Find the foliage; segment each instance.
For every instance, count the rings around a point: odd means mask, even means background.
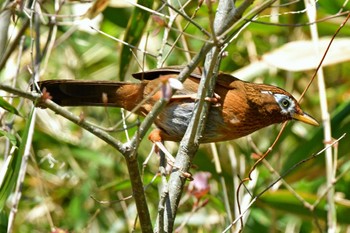
[[[248,137],[233,141],[202,145],[196,155],[191,173],[209,172],[208,183],[209,190],[198,197],[186,186],[175,224],[181,232],[222,232],[239,214],[237,207],[237,195],[243,211],[247,208],[249,200],[258,195],[258,199],[244,215],[244,232],[284,232],[291,228],[295,232],[309,232],[327,229],[327,192],[333,187],[335,191],[334,200],[337,212],[337,228],[341,232],[348,230],[350,222],[349,216],[350,182],[349,143],[350,125],[350,75],[349,56],[341,60],[324,67],[327,102],[331,121],[332,135],[335,140],[346,133],[345,137],[333,146],[336,179],[333,186],[327,188],[326,161],[322,153],[292,169],[284,178],[284,182],[269,186],[297,163],[317,153],[332,142],[323,142],[323,127],[316,128],[296,122],[289,123],[277,143],[267,157],[264,163],[260,163],[252,175],[253,180],[245,184],[249,192],[243,188],[237,193],[239,181],[246,177],[256,161],[257,155],[265,152],[271,146],[282,126],[277,125],[261,130]],[[90,4],[81,2],[61,2],[58,8],[52,1],[38,1],[36,11],[39,20],[23,30],[24,41],[14,40],[26,23],[30,6],[6,6],[11,12],[9,36],[6,43],[6,51],[0,52],[0,83],[14,86],[28,92],[33,72],[39,69],[40,79],[120,80],[117,74],[124,70],[126,81],[134,82],[129,73],[156,68],[160,63],[164,66],[186,64],[194,57],[209,38],[202,29],[210,32],[211,12],[207,1],[200,5],[195,1],[180,1],[183,7],[173,4],[183,15],[176,12],[160,1],[155,1],[151,9],[162,14],[157,15],[121,1],[111,1],[106,8],[96,9],[101,14],[88,14],[96,17],[90,20],[80,10]],[[124,157],[112,147],[80,127],[46,109],[37,109],[37,120],[28,165],[13,229],[14,232],[47,232],[61,229],[71,232],[129,232],[135,229],[140,232],[134,200],[128,171]],[[250,81],[274,84],[292,92],[294,96],[300,96],[314,73],[315,68],[292,72],[296,62],[289,59],[284,70],[276,68],[276,64],[267,59],[275,50],[290,42],[297,41],[311,42],[311,35],[305,6],[303,2],[280,1],[280,5],[265,9],[254,21],[249,23],[226,48],[227,54],[222,60],[220,70]],[[0,99],[0,148],[2,165],[10,154],[17,155],[21,147],[29,126],[26,124],[33,107],[32,102],[26,98],[9,96],[15,94],[2,91]],[[154,154],[146,161],[153,145],[145,138],[139,147],[138,160],[152,221],[155,225],[160,195],[159,157]],[[319,1],[317,9],[317,28],[319,37],[329,40],[346,17],[349,3],[344,6],[338,1]],[[102,127],[110,127],[121,121],[127,113],[119,109],[95,107],[74,107],[68,108],[73,114]],[[302,103],[303,108],[321,122],[321,104],[316,79],[305,94]],[[137,127],[142,119],[132,115],[124,122],[129,126],[128,130],[112,131],[111,135],[124,143],[137,132]],[[12,200],[2,196],[1,204],[7,202],[1,214],[1,229],[6,228],[7,216],[12,207]],[[129,47],[110,37],[130,42],[141,50],[132,49],[133,53],[120,55],[121,51],[127,51]],[[40,61],[33,61],[34,41],[39,45],[43,56]],[[349,27],[344,27],[336,38],[350,39]],[[179,144],[167,142],[165,147],[175,155]],[[307,49],[301,47],[294,60],[305,58]],[[142,15],[143,31],[137,26],[140,22],[136,14]],[[125,63],[131,64],[127,72],[119,66]],[[315,51],[316,57],[320,61],[324,51]],[[263,1],[256,1],[249,9],[260,6]],[[293,51],[282,50],[287,58]],[[214,13],[218,2],[211,1]],[[341,50],[333,59],[348,52]],[[189,23],[189,17],[201,27]],[[239,220],[233,227],[239,230]],[[1,165],[2,175],[6,167]],[[149,7],[153,1],[146,1]],[[314,209],[306,208],[315,204]],[[16,43],[12,51],[12,43]]]

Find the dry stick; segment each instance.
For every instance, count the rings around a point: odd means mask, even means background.
[[[15,86],[20,72],[21,63],[22,55],[24,48],[24,44],[25,36],[22,36],[18,47],[18,55],[16,67],[17,67],[15,76],[14,77],[12,81],[12,86]],[[11,144],[9,139],[6,139],[6,143],[4,153],[4,159],[5,161],[8,155],[9,157],[10,152]],[[9,123],[6,123],[8,128],[12,129],[13,127],[14,122],[16,118],[15,115],[7,122]],[[14,96],[12,95],[10,95],[8,101],[12,106],[14,98]],[[2,121],[3,117],[4,117],[6,112],[4,112],[2,116],[0,113],[0,121]],[[19,107],[18,105],[17,109],[21,109]]]
[[[94,26],[90,26],[90,28],[107,37],[113,40],[123,44],[130,47],[131,48],[139,51],[143,53],[144,54],[148,55],[155,58],[158,56],[156,55],[155,55],[136,46],[130,44],[120,39],[114,37],[98,29],[93,27]]]
[[[299,102],[300,102],[316,77],[318,71],[323,63],[324,60],[329,51],[330,47],[336,36],[338,34],[342,27],[344,27],[346,23],[349,20],[350,16],[350,12],[347,17],[342,24],[341,24],[332,37],[322,57],[320,62],[315,71],[307,86],[305,88],[298,101]],[[244,182],[251,180],[250,176],[252,171],[255,169],[258,164],[259,163],[270,153],[275,145],[279,139],[287,123],[286,121],[282,126],[281,130],[280,130],[278,135],[272,145],[268,149],[262,157],[256,162],[254,164],[252,168],[248,174],[248,177],[242,180],[241,184],[238,186],[239,188],[237,191],[236,197],[238,197],[238,192]],[[240,216],[243,216],[241,212],[240,204],[238,203]],[[239,202],[238,198],[237,202]]]
[[[264,25],[268,25],[282,27],[302,27],[311,25],[317,23],[324,22],[331,19],[343,16],[344,15],[348,15],[350,11],[346,11],[344,12],[338,13],[334,15],[325,17],[311,22],[294,24],[284,23],[275,23],[260,21],[252,19],[249,19],[249,21],[255,23]]]
[[[192,128],[197,127],[197,123],[195,121],[201,119],[197,116],[201,115],[198,109],[199,109],[197,105],[197,109],[194,111],[192,119],[183,139],[180,144],[180,149],[178,152],[175,165],[182,168],[184,172],[185,171],[189,170],[190,164],[197,149],[196,143],[199,143],[194,141],[194,137],[193,132],[198,130]],[[181,176],[182,172],[175,171],[170,175],[169,186],[170,211],[167,216],[170,223],[168,230],[170,232],[172,231],[175,217],[185,181],[186,179]],[[221,10],[228,12],[222,23],[215,25],[218,26],[216,34],[218,37],[218,41],[221,41],[226,34],[228,33],[227,30],[237,25],[238,30],[242,27],[243,23],[241,16],[246,9],[250,6],[253,1],[251,0],[245,0],[239,7],[232,9],[228,11],[227,7]],[[213,47],[213,44],[207,43],[204,45],[199,53],[190,63],[191,65],[195,59],[204,55]],[[263,3],[263,7],[250,12],[250,14],[259,13],[269,5],[275,1],[271,0],[267,4]],[[223,0],[219,3],[229,2]],[[203,88],[203,85],[198,89]]]
[[[176,213],[177,209],[186,179],[183,175],[183,172],[187,172],[190,167],[190,164],[196,151],[198,147],[198,139],[199,138],[195,139],[197,132],[199,121],[204,104],[209,104],[205,103],[204,99],[206,96],[205,92],[204,87],[208,85],[209,78],[207,77],[203,79],[202,78],[201,83],[202,83],[198,89],[199,93],[202,91],[198,99],[200,99],[193,114],[192,119],[182,140],[180,144],[180,148],[176,157],[176,161],[175,166],[183,168],[181,170],[173,171],[170,177],[169,182],[169,207],[167,207],[166,221],[168,222],[168,226],[167,231],[172,233]],[[200,57],[207,54],[212,47],[210,44],[206,44],[195,58]]]
[[[186,30],[190,24],[188,21],[182,30],[179,30],[179,34],[175,40],[173,44],[174,45],[170,45],[171,47],[167,53],[164,57],[163,61],[162,61],[161,65],[162,67],[164,63],[170,55],[172,51],[176,48],[176,44],[180,38],[184,46],[185,47],[183,51],[185,52],[185,55],[189,61],[190,59],[189,54],[190,52],[186,41],[184,37],[184,34]],[[197,12],[199,9],[199,7],[197,7],[191,17],[191,19],[193,19],[197,13]],[[181,25],[175,18],[175,23],[180,29]],[[190,2],[189,0],[188,2]],[[167,42],[166,44],[168,44]]]
[[[162,67],[169,56],[174,49],[176,44],[181,37],[182,39],[183,34],[185,33],[184,31],[190,23],[188,20],[184,30],[175,30],[179,32],[179,35],[174,42],[173,45],[170,45],[171,47],[167,53],[168,54],[163,55],[163,50],[164,52],[165,45],[168,45],[167,40],[169,36],[169,34],[172,29],[172,25],[177,23],[177,19],[176,21],[178,15],[182,14],[181,10],[187,6],[190,2],[191,1],[187,1],[184,6],[182,6],[180,10],[177,10],[175,11],[170,8],[169,9],[170,19],[164,31],[163,40],[161,47],[159,51],[158,58],[157,66],[158,68]],[[187,50],[185,54],[188,54]],[[176,14],[172,13],[174,11]],[[180,23],[179,26],[181,27]]]
[[[169,16],[161,13],[159,12],[146,7],[144,7],[144,6],[134,2],[135,1],[127,0],[125,1],[132,5],[134,5],[134,6],[139,8],[145,11],[150,13],[151,14],[166,18],[169,18]]]
[[[183,17],[189,22],[196,27],[203,33],[208,37],[210,38],[211,36],[211,34],[207,31],[200,25],[185,14],[180,11],[167,2],[168,1],[162,0],[162,2],[172,10],[174,11]]]
[[[185,57],[187,61],[190,61],[191,59],[190,53],[191,54],[189,46],[188,41],[187,41],[184,33],[190,24],[188,21],[184,28],[182,26],[180,20],[176,19],[175,22],[176,25],[178,29],[179,27],[180,33],[177,39],[176,37],[175,43],[176,42],[179,40],[180,40],[183,48],[184,49],[179,51],[185,51],[184,54]],[[191,17],[192,19],[196,16],[199,9],[199,7],[197,7],[194,11],[194,12]],[[188,2],[192,2],[193,1],[189,0]],[[174,48],[176,48],[175,45]]]
[[[244,2],[227,16],[227,21],[220,25],[220,30],[216,33],[222,38],[226,37],[226,42],[236,35],[238,31],[240,31],[243,26],[247,24],[247,19],[250,20],[272,5],[273,3],[277,1],[278,0],[267,0],[257,7],[253,9],[247,13],[245,18],[243,19],[241,18],[246,9],[255,1],[252,0],[245,0]],[[235,28],[237,28],[233,31],[231,30]]]
[[[145,135],[148,129],[150,128],[161,109],[166,105],[168,101],[164,99],[160,99],[154,106],[151,112],[146,116],[139,129],[138,134],[133,137],[127,144],[126,146],[116,146],[120,149],[123,148],[124,153],[129,169],[137,169],[136,153],[132,151],[136,150],[138,143]],[[138,211],[140,215],[141,226],[143,222],[147,222],[149,226],[145,226],[147,229],[147,231],[152,231],[150,230],[151,224],[147,204],[145,200],[142,184],[138,171],[131,173],[131,170],[129,170],[131,179],[133,184],[132,186],[136,203],[138,207]],[[182,70],[178,76],[178,79],[183,82],[187,77],[195,69],[204,53],[205,55],[213,45],[208,42],[202,49],[186,67]],[[141,197],[138,203],[136,199],[139,195],[135,196],[136,190]],[[137,182],[133,182],[133,178],[140,180]],[[141,209],[145,207],[145,211]],[[108,38],[109,36],[105,34]],[[144,51],[147,55],[148,53]],[[128,162],[132,162],[132,164]],[[132,177],[133,174],[134,178]],[[110,38],[115,39],[111,37]],[[96,130],[96,128],[93,129]]]
[[[246,182],[251,180],[251,174],[262,160],[266,158],[266,157],[272,150],[278,141],[284,130],[286,126],[287,122],[284,122],[282,126],[279,132],[279,133],[273,143],[268,149],[254,164],[250,170],[247,177],[241,180],[240,185],[239,183],[238,188],[236,194],[236,199],[239,213],[241,217],[240,219],[241,227],[242,229],[243,227],[243,217],[240,204],[239,195],[239,191],[242,186]]]
[[[324,77],[324,73],[322,67],[314,73],[317,74],[317,80],[319,93],[321,116],[322,120],[324,141],[326,143],[332,140],[331,131],[331,126],[330,117],[328,109],[326,89],[325,84]],[[328,206],[327,215],[327,226],[328,232],[336,232],[336,220],[337,218],[336,213],[336,209],[334,197],[335,191],[333,186],[327,194],[327,202]],[[325,159],[326,177],[326,181],[327,185],[331,185],[335,177],[335,173],[336,169],[333,165],[334,165],[332,148],[325,151]],[[317,12],[315,3],[310,0],[304,0],[304,4],[306,7],[306,14],[309,21],[315,21]],[[318,47],[319,37],[316,23],[309,26],[312,42],[313,42],[315,53],[319,54],[320,50]]]
[[[169,21],[164,29],[163,35],[162,42],[160,46],[159,51],[157,57],[157,68],[161,68],[163,65],[165,61],[165,57],[163,60],[163,53],[165,49],[166,43],[169,37],[170,31],[171,28],[175,20],[177,15],[173,15],[171,9],[169,9],[169,13],[170,17]]]
[[[311,79],[306,88],[305,88],[298,101],[299,102],[301,101],[306,92],[309,88],[311,85],[313,81],[316,77],[318,71],[321,67],[332,44],[335,38],[338,34],[340,31],[345,25],[349,19],[350,18],[350,14],[349,12],[346,18],[341,24],[333,35],[329,42],[327,47],[321,59],[321,60],[318,65]]]
[[[36,109],[32,106],[29,120],[30,120],[28,127],[28,131],[24,141],[21,143],[25,143],[22,159],[18,176],[12,205],[7,228],[7,232],[11,233],[13,230],[13,226],[17,212],[18,207],[22,194],[22,190],[23,184],[27,169],[28,161],[30,154],[31,147],[34,134],[35,125],[36,119]],[[31,46],[32,50],[35,43],[35,57],[33,57],[33,68],[34,72],[33,76],[38,78],[39,74],[41,57],[40,48],[40,38],[41,37],[37,36],[35,42],[33,38],[31,41]],[[33,12],[30,23],[32,27],[31,28],[31,37],[34,38],[33,29],[34,28],[37,34],[36,35],[40,35],[39,31],[40,27],[38,15]],[[34,1],[32,5],[33,9],[36,3],[36,2]],[[34,27],[32,26],[34,22]],[[34,52],[31,50],[32,54]],[[34,62],[34,58],[35,58],[35,64]]]
[[[166,177],[167,158],[166,158],[165,154],[160,152],[159,155],[160,155],[159,170],[161,177],[161,184],[162,192],[161,190],[160,200],[158,206],[158,214],[159,214],[157,223],[159,227],[159,233],[165,232],[164,231],[164,224],[168,224],[169,223],[164,223],[164,218],[165,206],[166,200],[169,194],[168,185],[168,183]]]
[[[229,197],[228,199],[227,189],[224,177],[220,163],[220,161],[217,148],[215,143],[210,143],[210,146],[212,153],[215,166],[216,173],[218,174],[220,181],[222,189],[222,192],[224,200],[224,204],[227,214],[229,221],[232,222],[233,220],[230,208]]]
[[[129,143],[129,147],[134,148],[136,148],[136,143],[139,139],[144,137],[148,129],[150,128],[158,114],[161,110],[167,103],[166,99],[160,99],[154,106],[152,110],[145,118],[140,127],[139,134],[138,136],[134,136],[130,142]],[[190,73],[192,73],[195,68],[199,63],[204,54],[205,54],[209,51],[212,46],[212,44],[208,43],[207,44],[203,46],[202,50],[198,53],[188,65],[184,67],[184,69],[179,73],[178,78],[180,81],[184,82],[187,77]]]
[[[292,193],[295,197],[307,207],[309,208],[312,206],[307,202],[306,202],[304,198],[303,198],[295,191],[294,190],[284,179],[281,179],[282,184],[286,187],[286,189]],[[271,166],[271,164],[266,160],[264,160],[262,161],[264,165],[269,171],[277,176],[277,177],[281,175]],[[260,150],[257,147],[251,139],[250,143],[256,154],[261,154]]]
[[[28,27],[30,23],[30,20],[26,18],[21,29],[19,31],[17,35],[14,40],[13,40],[11,45],[1,57],[0,62],[0,69],[1,71],[4,67],[8,59],[11,55],[16,48],[17,50],[17,47],[21,38],[24,34]]]
[[[89,123],[79,117],[74,115],[70,112],[48,99],[43,101],[41,105],[46,107],[76,124],[87,130],[107,143],[116,149],[123,154],[126,159],[128,169],[131,183],[132,183],[133,194],[140,219],[141,227],[143,232],[152,232],[152,227],[150,217],[146,200],[143,188],[143,184],[139,173],[135,150],[136,146],[136,141],[132,144],[123,144],[117,140],[109,134],[102,130],[93,126]],[[11,93],[30,99],[35,102],[41,99],[41,95],[24,92],[22,91],[6,85],[0,84],[0,89],[4,90]],[[149,129],[144,125],[144,131]],[[144,136],[146,132],[143,132],[142,135]]]
[[[322,231],[314,212],[313,213],[314,206],[309,203],[300,195],[282,178],[281,180],[282,184],[286,187],[288,191],[292,193],[303,205],[311,211],[312,211],[313,215],[316,225],[320,232],[322,232]],[[269,171],[277,176],[277,177],[281,175],[270,165],[270,164],[267,160],[263,160],[262,162]],[[257,154],[261,154],[261,153],[254,143],[253,141],[250,141],[251,144]],[[320,198],[321,200],[321,197]]]
[[[243,216],[256,201],[259,198],[272,187],[278,182],[286,176],[291,172],[297,167],[304,163],[308,162],[308,161],[313,159],[317,157],[321,154],[326,150],[331,147],[335,144],[339,142],[341,140],[346,136],[345,132],[342,136],[335,140],[330,144],[318,152],[313,154],[307,158],[298,162],[291,167],[283,174],[257,195],[256,196],[249,204],[247,207],[228,227],[224,229],[223,233],[228,231],[235,223],[243,217]]]

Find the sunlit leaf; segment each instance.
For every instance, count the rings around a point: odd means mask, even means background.
[[[5,163],[2,167],[0,177],[0,211],[2,211],[7,200],[11,193],[14,186],[15,186],[20,169],[23,154],[24,154],[25,147],[28,137],[29,130],[31,123],[32,115],[33,117],[34,107],[31,113],[26,122],[26,125],[23,132],[21,136],[21,142],[16,143],[19,144],[19,148],[14,151],[11,155],[7,157]]]
[[[141,39],[144,34],[148,20],[151,14],[143,9],[135,7],[127,28],[125,32],[124,41],[129,44],[137,47]],[[120,54],[120,65],[119,76],[120,80],[124,80],[124,77],[131,63],[132,55],[131,50],[130,52],[131,47],[123,44]],[[152,8],[153,2],[155,1],[149,0],[138,0],[138,4],[143,6],[147,8]]]
[[[10,112],[19,116],[20,116],[20,115],[16,108],[14,107],[9,103],[1,97],[0,98],[0,107]]]
[[[327,204],[324,198],[323,198],[313,211],[307,209],[301,201],[296,198],[294,194],[293,194],[287,190],[280,190],[272,192],[268,192],[264,194],[258,199],[257,204],[264,206],[268,206],[279,211],[291,214],[295,214],[299,216],[303,216],[305,218],[311,219],[314,217],[322,221],[326,221],[327,211]],[[350,214],[350,206],[336,201],[337,216],[337,220],[341,223],[350,224],[350,218],[348,217]],[[299,195],[308,203],[312,205],[314,203],[320,198],[314,194],[306,193],[302,193],[298,192],[298,196]]]
[[[297,146],[290,151],[290,155],[294,156],[288,156],[281,173],[283,173],[297,163],[321,150],[324,146],[323,141],[323,128],[320,127],[315,133],[312,137],[304,139],[304,140],[299,142]],[[350,101],[339,106],[335,112],[331,116],[332,134],[334,138],[339,137],[345,133],[349,135],[339,142],[339,154],[343,156],[345,154],[349,154],[348,145],[348,137],[350,134],[350,124],[349,120],[350,110]],[[286,178],[289,182],[301,180],[299,179],[303,178],[313,178],[317,177],[324,176],[324,156],[318,156],[318,157],[301,165],[292,171]]]
[[[270,53],[264,55],[263,60],[269,64],[274,66],[280,69],[291,71],[303,71],[307,70],[314,69],[318,66],[325,51],[330,42],[330,38],[321,38],[317,44],[310,40],[308,41],[296,41],[288,43],[275,50]],[[323,67],[324,66],[335,64],[343,62],[350,60],[350,38],[336,38],[333,42],[329,51],[323,63]]]
[[[0,137],[1,135],[4,136],[9,139],[12,145],[15,146],[16,146],[17,142],[16,137],[12,134],[6,131],[0,129]]]

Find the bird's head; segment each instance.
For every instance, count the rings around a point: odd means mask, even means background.
[[[263,97],[267,97],[269,98],[262,98],[268,100],[268,99],[272,100],[271,108],[275,109],[274,110],[275,115],[281,119],[284,119],[281,121],[293,119],[300,121],[311,125],[318,126],[319,124],[315,119],[308,114],[303,111],[300,106],[297,100],[290,94],[282,89],[275,87],[270,90],[262,90],[260,91],[263,96]],[[268,95],[269,96],[264,96],[264,95]]]

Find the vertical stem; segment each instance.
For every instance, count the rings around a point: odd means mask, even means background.
[[[141,229],[143,233],[153,232],[152,227],[150,216],[145,195],[143,183],[141,179],[141,175],[140,174],[137,160],[137,156],[132,156],[134,155],[129,156],[127,155],[125,156],[131,183],[132,184],[133,196],[135,200],[136,206],[140,221]],[[137,152],[131,151],[126,152],[131,154]]]
[[[330,146],[325,152],[325,156],[327,183],[327,187],[333,187],[329,189],[327,196],[327,201],[328,207],[327,218],[328,232],[335,232],[336,228],[336,212],[334,198],[334,189],[333,182],[335,179],[335,170],[332,151],[332,149]],[[320,68],[317,74],[318,78],[318,84],[322,121],[324,129],[324,140],[326,144],[332,141],[331,131],[330,116],[328,110],[326,91],[326,87],[325,87],[323,70],[324,69]],[[314,1],[310,0],[305,0],[305,5],[307,9],[307,14],[310,22],[315,22],[316,18],[316,6]],[[318,39],[317,24],[311,24],[310,26],[311,36],[315,46],[316,51],[318,52]]]
[[[21,198],[22,194],[22,189],[25,176],[27,171],[28,159],[30,155],[31,145],[32,147],[32,141],[34,133],[34,129],[36,118],[36,109],[33,107],[31,114],[29,118],[30,122],[29,121],[27,125],[28,131],[25,133],[28,134],[22,137],[23,141],[21,142],[25,145],[24,147],[21,165],[17,181],[13,199],[13,204],[11,208],[11,211],[9,215],[9,219],[7,228],[7,232],[12,233],[14,228],[14,223],[18,208],[19,202]]]

